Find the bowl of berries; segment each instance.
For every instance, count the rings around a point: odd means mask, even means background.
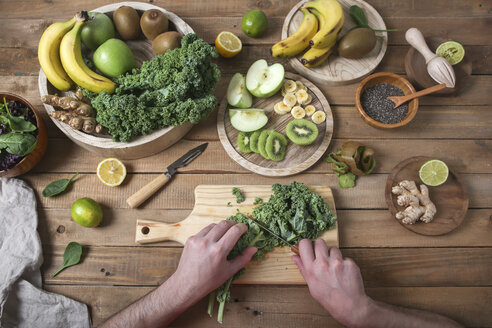
[[[14,177],[25,173],[32,169],[41,159],[44,155],[47,145],[47,135],[46,128],[42,119],[37,111],[31,104],[21,97],[10,93],[0,92],[0,177]]]

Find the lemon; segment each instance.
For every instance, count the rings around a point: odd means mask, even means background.
[[[436,54],[441,57],[445,58],[451,65],[455,65],[462,61],[464,57],[465,53],[464,47],[459,43],[455,41],[446,41],[438,46],[436,50]]]
[[[265,31],[267,27],[268,23],[267,17],[263,11],[256,9],[248,12],[243,16],[241,23],[241,27],[244,33],[248,36],[256,38],[261,36]]]
[[[223,31],[217,37],[215,41],[215,46],[219,54],[224,57],[227,58],[233,57],[241,52],[242,48],[242,43],[240,39],[235,35],[231,32]]]
[[[100,180],[106,185],[112,187],[119,186],[124,180],[127,174],[125,165],[117,158],[107,158],[102,161],[98,164],[97,171],[97,175]]]
[[[103,217],[103,212],[100,206],[97,202],[90,198],[81,198],[74,202],[71,209],[71,215],[74,221],[82,226],[87,227],[94,227],[98,226],[101,222]]]
[[[419,172],[419,176],[423,183],[430,186],[438,186],[444,183],[447,179],[449,174],[449,170],[446,164],[442,161],[435,159],[434,160],[430,160],[426,162],[420,167]]]

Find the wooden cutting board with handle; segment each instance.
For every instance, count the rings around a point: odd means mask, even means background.
[[[272,193],[272,185],[198,185],[195,190],[195,205],[189,216],[184,220],[174,224],[166,224],[161,222],[141,219],[137,220],[136,235],[136,242],[141,244],[165,241],[174,241],[184,244],[188,237],[192,236],[211,223],[215,223],[225,219],[239,211],[245,214],[251,214],[254,207],[253,203],[256,197],[262,198],[264,202],[268,201]],[[246,284],[306,284],[291,258],[293,254],[288,247],[279,247],[268,253],[262,261],[251,261],[245,272],[235,283]],[[310,188],[322,196],[329,205],[334,215],[336,215],[334,199],[330,188],[325,186],[314,186]],[[325,231],[320,237],[324,239],[328,246],[339,246],[337,224],[333,229]],[[232,194],[232,187],[238,187],[242,192],[245,198],[244,203],[236,204],[236,198]]]

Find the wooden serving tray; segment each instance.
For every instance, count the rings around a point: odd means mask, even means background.
[[[233,215],[239,211],[245,214],[250,214],[255,206],[253,204],[255,197],[261,197],[266,203],[272,194],[272,185],[198,185],[195,190],[195,203],[191,214],[184,220],[174,224],[166,224],[161,222],[141,219],[137,220],[136,231],[136,242],[141,244],[171,240],[184,244],[189,237],[195,234],[211,223],[216,223]],[[306,284],[291,258],[293,254],[288,247],[281,247],[267,253],[263,261],[252,261],[246,268],[246,272],[235,282],[242,284]],[[330,188],[325,186],[315,186],[311,189],[323,197],[330,207],[334,215],[336,215],[334,199]],[[325,231],[320,237],[324,239],[328,246],[339,246],[337,224],[334,229]],[[238,187],[246,198],[242,204],[236,204],[236,198],[232,194],[232,187]],[[232,205],[227,207],[228,201]]]
[[[331,85],[339,85],[350,84],[362,79],[374,71],[381,61],[385,54],[388,40],[387,36],[387,32],[378,32],[377,35],[381,35],[382,39],[378,37],[376,45],[372,51],[362,59],[348,59],[338,56],[336,49],[324,63],[317,67],[313,68],[306,68],[300,61],[302,54],[288,60],[292,66],[298,73],[315,82],[320,84]],[[357,5],[363,9],[368,21],[369,26],[375,29],[385,30],[386,26],[382,18],[376,10],[366,2],[361,0],[338,0],[344,11],[345,19],[344,24],[339,34],[339,38],[346,34],[350,29],[356,25],[349,14],[349,8],[353,5]],[[301,23],[303,16],[301,9],[308,0],[304,0],[296,4],[285,18],[281,38],[284,39],[296,32]]]
[[[324,110],[326,114],[326,120],[321,124],[317,125],[319,134],[317,139],[310,146],[299,146],[289,141],[285,158],[282,162],[277,162],[265,159],[259,154],[253,153],[245,154],[240,151],[237,145],[237,136],[240,132],[233,128],[230,122],[229,113],[228,109],[233,107],[228,105],[226,96],[224,97],[219,106],[217,120],[217,124],[218,134],[221,142],[228,155],[241,166],[255,173],[266,176],[287,176],[296,174],[308,169],[318,161],[325,153],[330,143],[333,133],[334,122],[332,112],[329,103],[323,94],[313,83],[299,75],[294,73],[286,72],[284,78],[301,81],[308,89],[308,93],[312,98],[311,105],[315,106],[317,110]],[[274,112],[273,108],[276,103],[282,101],[283,97],[279,91],[276,95],[268,98],[260,98],[254,97],[252,108],[263,108],[269,117],[269,121],[263,129],[273,129],[285,135],[285,127],[290,121],[294,119],[290,113],[279,115]],[[310,120],[306,115],[305,119]]]

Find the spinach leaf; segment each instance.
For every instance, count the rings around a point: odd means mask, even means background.
[[[361,27],[369,27],[368,24],[367,18],[362,8],[356,5],[352,5],[349,10],[350,15],[360,28]]]
[[[25,156],[34,150],[36,146],[36,139],[33,135],[29,134],[13,133],[6,134],[0,135],[0,149],[5,149],[8,153],[20,156]]]
[[[64,258],[63,263],[57,271],[50,275],[53,277],[66,268],[75,265],[79,263],[81,258],[82,252],[82,247],[79,243],[75,242],[70,242],[67,246],[64,253],[63,258]]]
[[[77,177],[79,173],[75,173],[70,179],[62,179],[54,181],[47,185],[42,192],[42,196],[45,197],[51,197],[60,194],[66,190],[66,189],[73,180]]]
[[[4,108],[6,109],[7,113],[8,116],[6,121],[13,132],[31,132],[36,130],[38,128],[34,124],[28,121],[24,120],[24,118],[22,117],[17,117],[12,115],[10,111],[6,102],[6,100],[4,97]]]

